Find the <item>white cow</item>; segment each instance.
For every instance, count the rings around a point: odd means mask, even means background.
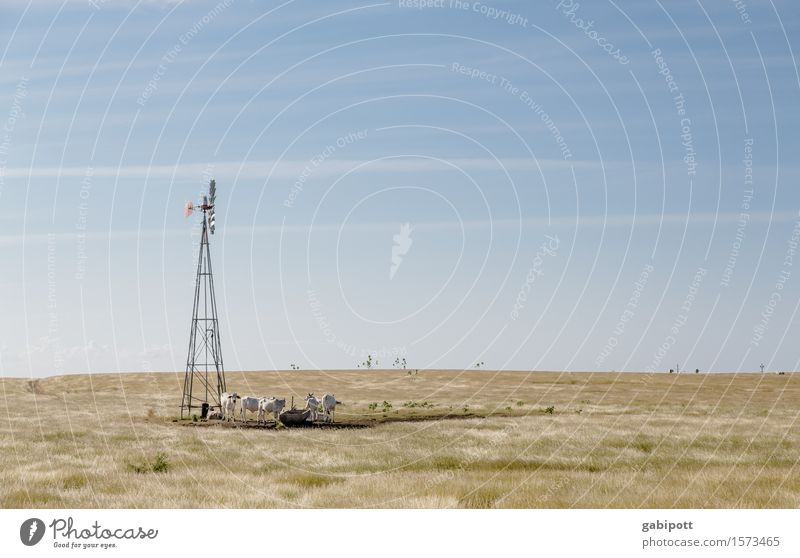
[[[306,397],[306,409],[310,410],[310,417],[309,417],[312,422],[317,420],[317,413],[320,403],[320,401],[312,394],[314,393],[309,393]]]
[[[229,392],[224,392],[221,397],[221,410],[223,415],[223,419],[227,421],[230,420],[235,422],[235,414],[237,402],[241,399],[237,392],[227,393]]]
[[[240,405],[240,419],[243,423],[247,421],[246,414],[248,411],[252,413],[259,413],[259,405],[260,399],[256,397],[249,396],[241,398]]]
[[[334,395],[327,392],[322,398],[323,420],[333,422],[333,417],[335,410],[337,404],[341,404],[341,402],[337,401]]]
[[[258,415],[258,422],[262,421],[266,423],[266,413],[272,413],[276,423],[280,414],[284,408],[286,403],[286,398],[264,397],[259,400]]]
[[[223,417],[223,412],[220,410],[213,410],[208,413],[207,418],[209,420],[221,420]]]

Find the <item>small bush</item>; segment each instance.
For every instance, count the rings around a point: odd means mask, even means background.
[[[402,403],[403,407],[412,408],[420,407],[421,408],[433,408],[435,404],[425,401],[421,402],[417,402],[412,400]]]
[[[27,381],[25,388],[27,392],[37,395],[44,395],[44,390],[39,379],[36,380],[31,380]]]
[[[129,463],[128,466],[129,470],[136,473],[143,474],[152,472],[155,473],[162,473],[170,470],[171,466],[165,454],[160,452],[150,461],[146,460],[135,463]]]
[[[551,405],[542,410],[543,413],[548,414],[554,414],[554,406]]]

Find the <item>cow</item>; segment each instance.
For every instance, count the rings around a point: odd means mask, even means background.
[[[314,393],[310,393],[305,397],[306,403],[306,409],[310,410],[310,415],[309,417],[312,422],[317,420],[317,411],[320,404],[319,400],[312,394]]]
[[[337,401],[334,395],[327,392],[322,398],[323,420],[333,422],[333,416],[335,412],[336,405],[342,402]]]
[[[249,396],[241,398],[240,405],[240,419],[242,422],[246,422],[246,414],[248,411],[252,413],[259,413],[259,405],[260,399],[256,397]]]
[[[238,401],[242,398],[235,392],[230,393],[224,392],[221,397],[221,409],[224,421],[230,420],[235,422],[235,413]]]
[[[208,421],[209,420],[220,420],[223,418],[223,414],[222,410],[213,410],[212,412],[211,410],[207,416]]]
[[[279,416],[285,406],[286,400],[285,398],[266,397],[259,399],[258,414],[258,422],[262,421],[266,424],[266,414],[271,412],[277,424]]]

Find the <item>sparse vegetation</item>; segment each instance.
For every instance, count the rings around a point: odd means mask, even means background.
[[[41,379],[35,406],[25,378],[1,378],[5,395],[0,401],[0,450],[8,457],[0,474],[0,506],[22,508],[382,507],[731,508],[800,508],[800,479],[797,474],[800,434],[795,421],[800,399],[800,374],[754,374],[648,374],[506,373],[423,371],[424,382],[407,382],[407,369],[375,374],[366,370],[283,375],[229,372],[225,377],[230,387],[248,386],[254,393],[299,394],[322,385],[348,404],[337,409],[337,422],[360,421],[377,427],[356,429],[271,430],[235,429],[190,420],[172,423],[181,391],[172,374],[102,374]],[[124,390],[126,406],[96,405],[94,401],[117,397]],[[264,448],[279,459],[244,458]],[[315,459],[304,459],[313,446]],[[552,405],[553,416],[542,411]]]
[[[553,414],[554,414],[555,407],[551,405],[543,409],[542,410],[543,413],[552,415]]]
[[[376,358],[373,362],[372,354],[368,354],[366,359],[364,361],[357,365],[357,368],[361,368],[370,369],[379,365],[379,362]]]
[[[418,402],[409,400],[403,403],[403,407],[412,408],[433,408],[435,405],[427,401]]]
[[[158,452],[151,461],[146,459],[134,462],[128,463],[128,469],[133,472],[141,474],[150,473],[163,473],[170,470],[171,466],[166,456],[163,452]]]

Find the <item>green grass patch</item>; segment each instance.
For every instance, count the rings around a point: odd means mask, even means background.
[[[294,473],[287,478],[288,482],[306,488],[320,488],[339,483],[344,482],[344,478],[327,475],[323,475],[312,473]]]
[[[62,482],[62,485],[65,490],[75,490],[83,488],[87,485],[87,481],[86,476],[82,474],[77,473],[75,474],[71,474],[65,477]]]
[[[481,488],[461,496],[458,501],[461,507],[471,509],[484,509],[493,508],[502,495],[498,490],[487,488]]]
[[[171,465],[163,452],[159,452],[151,459],[146,459],[138,462],[128,463],[128,469],[133,472],[140,474],[153,473],[162,473],[167,472],[171,469]]]

